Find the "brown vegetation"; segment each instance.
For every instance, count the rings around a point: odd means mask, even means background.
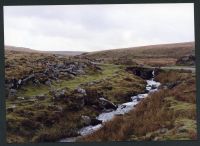
[[[105,62],[112,62],[117,59],[123,58],[131,60],[132,59],[145,59],[143,62],[143,63],[147,63],[148,66],[149,62],[146,59],[151,59],[149,60],[153,63],[152,64],[160,65],[165,64],[163,65],[170,64],[174,64],[176,59],[177,59],[183,56],[191,54],[194,54],[194,44],[193,42],[189,42],[187,43],[165,44],[161,45],[155,45],[138,47],[128,48],[117,49],[102,51],[89,53],[81,55],[79,56],[82,58],[87,58],[95,60],[99,60],[100,59],[104,61]],[[159,59],[160,60],[155,60],[155,59]],[[160,63],[158,62],[161,61]]]
[[[146,58],[144,59],[135,59],[136,63],[141,64],[143,64],[151,66],[156,66],[154,67],[159,66],[164,66],[175,65],[176,64],[176,60],[178,59],[170,58]]]

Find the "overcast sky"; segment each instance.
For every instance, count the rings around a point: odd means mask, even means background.
[[[107,49],[139,46],[155,44],[185,42],[194,41],[194,15],[193,4],[125,4],[123,5],[76,5],[54,6],[8,6],[4,7],[4,24],[5,44],[10,45],[48,51],[50,50],[55,51],[94,51]]]

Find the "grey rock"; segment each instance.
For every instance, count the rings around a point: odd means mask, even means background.
[[[6,109],[8,113],[9,112],[13,112],[16,107],[16,105],[12,105]]]
[[[156,89],[158,87],[156,85],[152,85],[151,88],[152,89]]]
[[[80,69],[76,71],[76,74],[82,75],[80,74],[85,74],[85,71],[84,71]]]
[[[43,100],[47,97],[43,94],[35,96],[38,100]]]
[[[48,109],[55,111],[62,112],[63,110],[63,108],[61,106],[52,104],[49,104],[48,107]]]
[[[72,77],[72,79],[76,77],[72,74],[68,74],[71,79]]]
[[[81,94],[86,95],[86,90],[79,87],[79,88],[76,89],[77,92]]]
[[[159,139],[159,137],[156,137],[155,136],[154,141],[158,141]]]
[[[48,79],[45,83],[45,85],[51,86],[51,81],[49,80]]]
[[[17,93],[17,90],[13,89],[10,89],[9,93],[9,97],[15,97]]]
[[[27,100],[30,102],[37,102],[39,100],[34,96],[31,97]]]
[[[25,83],[34,78],[35,76],[35,74],[32,74],[30,75],[21,81],[23,81]]]
[[[117,109],[117,106],[115,104],[104,98],[99,98],[100,103],[104,108],[109,109]]]
[[[21,85],[22,84],[22,80],[20,80],[22,79],[18,80],[18,84]]]
[[[53,92],[54,95],[55,100],[56,99],[60,99],[65,97],[65,94],[66,90],[62,89],[64,90],[58,91],[54,91],[54,94]]]
[[[91,121],[91,118],[88,116],[81,116],[81,118],[82,118],[85,125],[90,125]]]
[[[159,133],[163,134],[167,132],[169,130],[167,128],[163,128],[159,130]]]
[[[181,127],[179,127],[178,130],[179,133],[185,133],[189,131],[183,126]]]
[[[23,97],[17,97],[17,99],[22,100],[26,99]]]

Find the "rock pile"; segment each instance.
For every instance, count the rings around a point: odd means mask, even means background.
[[[45,66],[43,70],[41,71],[34,72],[34,71],[31,72],[27,75],[22,76],[20,79],[16,79],[15,77],[11,77],[13,78],[9,80],[7,78],[5,81],[6,88],[8,91],[7,96],[15,96],[16,93],[19,88],[28,84],[33,84],[31,85],[37,86],[41,84],[44,84],[51,87],[52,81],[58,81],[61,79],[70,79],[75,77],[76,76],[85,74],[86,72],[85,70],[88,68],[93,68],[91,69],[99,71],[101,68],[91,62],[78,62],[64,61],[61,63],[52,63],[48,62],[43,66]]]

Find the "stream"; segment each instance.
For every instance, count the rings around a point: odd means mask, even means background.
[[[95,118],[102,121],[102,123],[106,122],[112,119],[113,119],[113,117],[118,115],[122,115],[126,113],[127,113],[133,109],[134,109],[135,105],[137,105],[141,100],[142,99],[146,98],[150,92],[151,93],[157,91],[160,84],[159,82],[154,81],[154,71],[152,71],[152,74],[153,78],[149,80],[146,80],[147,84],[146,87],[147,93],[141,94],[135,95],[137,96],[132,96],[131,99],[133,101],[128,102],[118,105],[118,108],[115,110],[107,112],[105,112],[101,113],[98,117]],[[74,142],[79,138],[83,136],[89,135],[95,131],[96,131],[104,125],[100,124],[97,124],[99,125],[91,126],[92,125],[88,126],[82,128],[78,131],[80,135],[80,136],[75,137],[71,137],[60,140],[59,142]]]

